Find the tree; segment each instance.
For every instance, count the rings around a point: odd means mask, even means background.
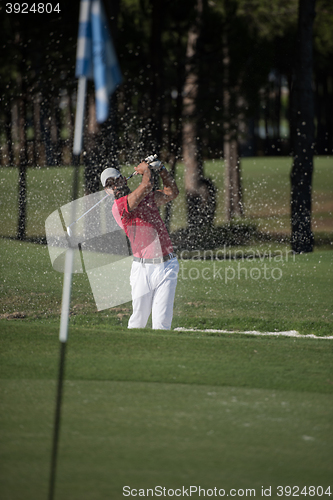
[[[155,146],[173,170],[183,148],[186,165],[186,188],[188,207],[188,222],[192,228],[213,223],[215,204],[215,193],[213,183],[204,176],[203,159],[224,157],[230,164],[226,183],[229,187],[227,217],[237,214],[229,201],[237,208],[241,207],[237,197],[240,175],[237,160],[249,135],[243,127],[251,117],[253,124],[263,116],[261,95],[266,88],[267,110],[267,129],[275,126],[274,138],[270,133],[270,143],[279,141],[278,133],[281,75],[292,82],[291,73],[294,69],[291,56],[294,51],[297,26],[297,0],[174,0],[103,0],[114,37],[124,79],[123,84],[113,99],[111,116],[98,130],[90,123],[93,135],[91,144],[86,144],[86,157],[92,164],[92,190],[99,189],[99,170],[116,161],[131,163],[140,159]],[[24,165],[62,164],[64,140],[73,129],[72,116],[76,89],[75,64],[79,2],[67,2],[61,8],[61,14],[17,14],[9,16],[0,8],[1,40],[0,69],[2,163],[18,166],[21,140],[21,200],[25,199]],[[317,152],[330,154],[332,147],[333,92],[331,88],[333,37],[331,28],[333,16],[331,0],[316,0],[317,14],[314,25],[316,121]],[[94,114],[94,87],[89,84],[89,104]],[[170,206],[166,211],[166,221],[170,223]],[[289,101],[283,100],[283,110],[288,109]],[[257,131],[253,126],[253,145]],[[18,45],[14,40],[17,35],[21,41]],[[67,138],[67,160],[70,146]]]
[[[313,80],[313,24],[315,17],[315,0],[299,0],[299,9],[296,58],[292,97],[293,127],[292,133],[293,155],[293,164],[291,172],[291,227],[292,231],[291,240],[292,250],[297,253],[313,251],[314,238],[311,228],[312,177],[313,171],[314,137],[314,99],[312,86]]]
[[[200,52],[198,47],[200,38],[203,10],[203,0],[197,0],[196,9],[196,18],[189,30],[186,55],[187,62],[186,67],[186,76],[183,94],[183,155],[185,166],[185,187],[188,215],[188,225],[190,230],[196,230],[201,227],[211,226],[213,222],[216,206],[216,196],[215,188],[211,180],[204,177],[201,150],[198,140],[197,113],[198,83],[198,71]]]
[[[228,222],[235,217],[243,215],[242,190],[241,185],[240,164],[240,160],[238,148],[238,126],[239,112],[237,102],[240,98],[241,76],[238,76],[236,85],[233,85],[230,76],[230,67],[231,63],[230,52],[230,42],[228,21],[224,23],[223,44],[223,128],[224,134],[223,141],[223,145],[225,188],[225,215]],[[229,5],[227,5],[227,19],[231,18],[231,10]]]
[[[27,189],[26,187],[27,183],[26,179],[27,175],[28,155],[27,145],[26,120],[26,111],[27,99],[26,82],[22,72],[18,76],[19,84],[21,87],[21,95],[19,99],[19,117],[18,121],[19,125],[19,142],[20,146],[19,165],[19,169],[18,204],[19,208],[18,221],[17,239],[24,240],[26,236],[26,217],[27,195]]]
[[[34,116],[34,111],[39,107],[33,105],[35,95],[41,94],[41,108],[50,110],[52,101],[59,96],[60,89],[65,86],[64,82],[70,82],[70,78],[66,78],[72,69],[72,62],[75,57],[75,49],[71,58],[71,50],[74,45],[71,41],[73,12],[78,19],[77,7],[68,5],[63,8],[65,24],[56,12],[49,14],[45,12],[36,15],[31,12],[26,14],[6,14],[4,8],[0,10],[0,23],[2,27],[0,38],[2,49],[0,59],[0,86],[1,100],[5,103],[7,151],[9,152],[10,162],[19,167],[18,196],[18,219],[17,238],[21,240],[26,238],[27,186],[27,168],[29,164],[27,130],[29,125],[33,132],[34,144],[37,145],[37,134],[36,129],[41,122],[40,117]],[[11,124],[8,123],[8,116],[12,112]],[[53,117],[60,110],[57,106]],[[33,155],[36,160],[36,148]],[[15,154],[18,146],[19,155]]]
[[[315,105],[316,121],[317,125],[316,130],[316,150],[317,154],[332,154],[333,150],[333,91],[331,83],[333,76],[333,67],[332,63],[333,57],[333,32],[332,28],[333,22],[333,3],[329,0],[316,0],[316,15],[314,23],[314,34],[313,38],[314,44],[314,68],[315,90]]]

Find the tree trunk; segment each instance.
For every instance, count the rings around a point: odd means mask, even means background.
[[[265,108],[264,112],[265,132],[265,137],[264,146],[265,154],[268,155],[270,154],[270,143],[269,124],[269,120],[270,102],[269,93],[270,95],[269,83],[267,83],[265,89]]]
[[[315,91],[316,113],[317,128],[316,129],[316,146],[317,154],[322,155],[327,155],[328,151],[332,151],[332,137],[333,133],[332,122],[333,106],[332,93],[329,92],[329,78],[327,74],[317,70]]]
[[[225,177],[225,206],[226,220],[229,221],[236,217],[240,217],[243,215],[242,204],[241,178],[240,171],[240,160],[238,154],[238,147],[237,140],[226,133],[224,137],[224,155]]]
[[[184,87],[183,108],[183,155],[185,166],[185,186],[188,217],[188,225],[190,230],[196,230],[201,227],[212,226],[216,207],[216,190],[211,180],[204,178],[202,160],[198,143],[197,110],[196,104],[198,95],[198,66],[199,62],[198,51],[198,42],[200,35],[203,7],[203,0],[197,0],[197,16],[195,24],[189,29],[186,57],[187,61],[186,68],[186,78]]]
[[[71,165],[73,161],[72,153],[73,149],[74,123],[73,117],[72,98],[71,94],[69,89],[66,90],[67,96],[67,104],[65,109],[66,123],[68,131],[68,138],[65,142],[65,148],[67,153],[66,155],[66,159],[64,160],[64,164]]]
[[[63,140],[61,136],[62,122],[60,104],[60,97],[53,98],[54,114],[54,126],[56,130],[55,154],[55,164],[58,166],[63,164],[62,157],[63,159]]]
[[[34,130],[33,153],[33,159],[34,165],[39,166],[41,165],[41,160],[42,156],[41,151],[41,124],[40,105],[41,97],[40,93],[35,93],[33,100],[33,112]]]
[[[313,24],[315,16],[315,0],[299,0],[299,14],[295,74],[293,90],[293,152],[294,156],[291,174],[291,246],[293,251],[297,253],[309,252],[313,251],[314,238],[311,228],[311,206],[314,140],[314,100],[312,86],[313,54],[312,42],[313,34]]]
[[[84,146],[85,182],[85,194],[90,194],[99,190],[99,173],[101,157],[99,153],[99,143],[98,138],[99,126],[96,120],[96,109],[94,91],[87,94],[87,101],[86,106],[87,110],[85,122]]]
[[[237,124],[235,118],[238,115],[235,102],[237,91],[231,89],[229,76],[230,60],[227,34],[223,38],[224,47],[223,50],[223,64],[224,68],[223,93],[224,123],[224,144],[223,148],[224,154],[225,182],[225,217],[228,222],[235,217],[242,216],[242,195],[240,169],[240,161],[238,151],[238,141]]]
[[[172,130],[171,109],[169,113],[169,140],[168,149],[170,152],[169,165],[172,176],[175,177],[176,173],[176,164],[181,154],[182,140],[182,110],[183,100],[182,96],[183,82],[183,64],[177,64],[177,86],[175,100],[176,102],[174,118],[175,129],[172,134]],[[173,201],[167,203],[165,209],[165,216],[164,221],[168,232],[170,232],[170,228],[172,213],[172,209]],[[177,44],[177,55],[179,62],[182,57],[182,42],[181,31],[179,28]]]
[[[275,138],[275,150],[277,155],[278,153],[277,149],[281,148],[280,147],[281,139],[280,134],[281,112],[281,88],[282,82],[281,73],[279,72],[278,76],[275,82],[275,134],[274,132]]]
[[[17,239],[24,240],[26,236],[26,213],[27,197],[26,174],[28,161],[26,129],[26,93],[22,87],[22,94],[19,101],[19,128],[20,150],[19,177],[19,211],[18,224]]]
[[[11,113],[11,138],[13,146],[13,165],[19,165],[20,161],[20,145],[19,122],[19,105],[18,100],[14,100],[12,104]]]
[[[14,165],[14,158],[13,143],[11,134],[12,126],[11,112],[10,107],[7,107],[6,111],[5,120],[5,131],[6,135],[7,153],[7,160],[6,164],[12,166]]]
[[[117,111],[118,105],[118,91],[115,91],[110,98],[109,107],[109,115],[106,121],[99,125],[98,141],[100,145],[100,164],[104,167],[106,164],[111,167],[118,168],[118,155],[119,151],[118,130]]]
[[[40,108],[41,112],[41,133],[42,141],[44,146],[45,154],[45,165],[49,166],[53,165],[52,145],[51,140],[51,113],[49,97],[43,97]]]

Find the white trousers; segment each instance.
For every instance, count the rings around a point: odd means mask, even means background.
[[[150,264],[133,261],[131,272],[130,280],[132,292],[132,300],[133,312],[129,320],[128,328],[144,328],[152,312],[152,325],[153,329],[170,329],[173,315],[173,307],[179,268],[177,257],[160,264]]]

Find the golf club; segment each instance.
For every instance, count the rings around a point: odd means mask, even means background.
[[[76,223],[83,217],[88,213],[100,203],[108,196],[110,195],[108,194],[105,196],[94,205],[87,211],[83,214],[77,219],[70,224],[67,228],[67,232],[68,236],[70,236],[72,235],[71,226]],[[138,173],[135,170],[130,176],[125,179],[128,180]]]
[[[87,214],[93,209],[106,198],[106,197],[110,195],[108,194],[105,196],[94,205],[87,211],[83,214],[77,219],[70,224],[67,228],[67,232],[68,236],[70,236],[72,235],[71,226],[76,223],[83,217]],[[130,176],[125,179],[128,180],[132,177],[138,173],[135,170]]]
[[[135,170],[130,176],[125,179],[128,180],[133,177],[133,176],[137,174],[137,173]]]
[[[94,205],[77,219],[70,224],[67,228],[67,232],[68,236],[72,236],[72,230],[70,229],[72,225],[76,223],[83,217],[87,214],[93,209],[107,197],[110,195],[108,194],[105,195],[105,196]]]

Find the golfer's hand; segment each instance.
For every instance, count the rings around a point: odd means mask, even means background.
[[[146,161],[142,161],[138,166],[134,167],[136,172],[141,175],[144,175],[145,173],[149,173],[149,166],[147,162]]]
[[[161,161],[158,160],[153,162],[148,166],[153,170],[155,170],[159,171],[163,165]]]

